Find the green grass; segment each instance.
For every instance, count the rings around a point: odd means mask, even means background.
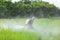
[[[0,29],[0,40],[38,40],[38,38],[36,34],[35,33],[31,33],[23,31],[15,31],[15,32],[8,29],[9,30]]]
[[[0,40],[41,40],[41,37],[38,37],[35,33],[31,32],[23,31],[14,31],[7,29],[8,30],[0,29]],[[49,37],[46,39],[43,40],[60,40],[60,34],[57,35],[57,36],[50,38]]]
[[[0,40],[39,40],[39,38],[35,33],[22,31],[14,31],[7,29],[8,30],[0,29]],[[40,28],[40,26],[45,27],[51,26],[54,27],[60,27],[60,19],[56,19],[55,17],[55,19],[51,19],[50,17],[50,19],[46,18],[42,18],[40,19],[35,19],[33,25],[37,27],[39,26]],[[27,20],[22,18],[20,19],[13,19],[14,21],[21,25],[25,25],[25,20]],[[49,37],[45,40],[60,40],[60,32],[59,34],[55,36],[53,38],[49,38]],[[11,19],[0,19],[0,23],[3,23],[7,21],[8,20],[10,21]],[[41,40],[41,37],[40,38]]]
[[[33,23],[33,25],[38,26],[46,26],[50,24],[54,26],[56,26],[60,27],[60,19],[56,19],[55,17],[55,19],[49,18],[51,19],[45,18],[41,18],[39,19],[35,19]],[[25,20],[25,18],[21,18],[19,19],[14,19],[13,20],[18,23],[18,24],[25,25],[26,18]],[[8,20],[6,19],[0,19],[0,24],[2,22],[6,22]],[[12,19],[11,19],[7,19],[11,21]]]
[[[47,27],[49,25],[53,26],[60,27],[60,19],[53,19],[49,18],[51,19],[46,18],[43,18],[39,19],[35,19],[33,24],[40,27],[40,26]]]

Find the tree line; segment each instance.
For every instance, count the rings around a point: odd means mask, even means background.
[[[0,1],[0,18],[7,18],[20,17],[24,17],[22,18],[27,17],[34,16],[40,18],[42,17],[43,18],[49,17],[47,18],[52,17],[56,17],[60,16],[60,9],[55,6],[56,5],[50,4],[47,2],[41,1],[43,2],[39,1],[40,2],[35,1],[31,2],[32,1],[24,2],[21,1],[17,2],[14,3],[10,1],[3,1],[5,2]]]

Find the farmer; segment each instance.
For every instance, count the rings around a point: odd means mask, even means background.
[[[31,28],[33,28],[32,23],[33,25],[33,21],[35,17],[32,17],[27,19],[25,25],[26,23],[26,27],[30,29]]]

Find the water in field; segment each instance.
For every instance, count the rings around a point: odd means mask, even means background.
[[[15,30],[15,31],[17,30],[20,31],[20,30],[29,31],[29,32],[35,32],[37,34],[42,37],[41,38],[42,40],[46,40],[46,39],[50,38],[50,40],[52,40],[55,37],[56,37],[57,35],[60,34],[60,31],[59,30],[60,30],[60,27],[57,27],[57,26],[60,26],[58,25],[60,22],[58,21],[58,24],[56,24],[56,22],[54,22],[53,21],[51,22],[51,21],[49,21],[48,22],[47,21],[45,22],[45,21],[40,20],[40,23],[36,20],[33,25],[34,28],[33,29],[26,29],[24,23],[25,23],[25,21],[23,21],[21,22],[21,20],[18,20],[17,21],[13,19],[7,19],[3,21],[2,19],[0,23],[0,27],[5,29],[5,30],[8,29],[8,28],[11,29],[13,31]],[[23,23],[22,22],[23,22]],[[21,23],[22,23],[22,24]],[[39,25],[38,25],[39,24]]]

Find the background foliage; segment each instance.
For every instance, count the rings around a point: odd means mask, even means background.
[[[8,1],[0,1],[0,18],[6,18],[19,17],[27,17],[34,16],[40,18],[42,17],[43,18],[49,17],[47,18],[52,17],[59,17],[60,15],[60,9],[55,6],[55,5],[47,3],[49,2],[39,1],[40,2],[35,1],[31,2],[32,1],[27,1],[23,2],[21,1],[13,3],[14,2]]]

